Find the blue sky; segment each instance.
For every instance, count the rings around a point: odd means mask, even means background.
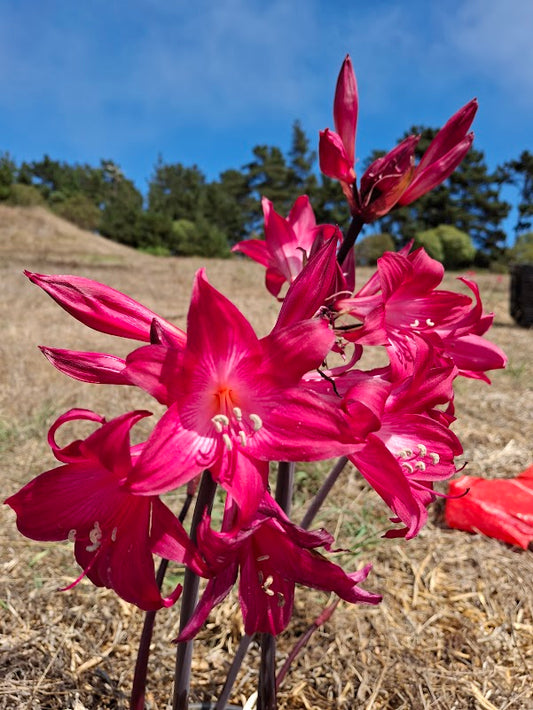
[[[7,150],[17,161],[38,159],[45,153],[62,161],[98,164],[101,158],[114,159],[143,192],[159,152],[165,161],[198,165],[211,180],[226,168],[241,166],[250,160],[253,146],[267,143],[288,150],[292,124],[297,118],[314,141],[320,129],[332,125],[331,108],[336,77],[345,54],[350,53],[358,79],[360,99],[357,151],[363,161],[373,148],[389,149],[412,124],[438,126],[474,95],[481,105],[475,121],[476,144],[492,169],[533,146],[533,0],[373,0],[184,0],[86,0],[82,3],[65,0],[2,0],[0,31],[0,151]]]

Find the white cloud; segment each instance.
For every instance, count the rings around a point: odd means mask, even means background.
[[[509,94],[513,94],[517,101],[531,104],[533,100],[533,2],[529,0],[461,0],[455,12],[442,15],[445,42],[458,53],[464,63],[465,72],[480,74],[488,78]]]

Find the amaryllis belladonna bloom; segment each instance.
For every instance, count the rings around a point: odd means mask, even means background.
[[[153,553],[187,564],[198,572],[203,572],[202,563],[185,531],[173,514],[157,497],[134,496],[126,485],[139,450],[130,448],[129,433],[132,425],[151,413],[143,411],[130,412],[107,422],[93,411],[74,409],[59,417],[50,430],[49,441],[55,456],[63,465],[43,473],[5,501],[17,513],[17,526],[21,533],[34,540],[47,541],[69,540],[73,542],[76,559],[84,572],[69,588],[73,586],[85,575],[96,585],[112,588],[122,598],[146,610],[173,605],[182,590],[179,584],[168,597],[162,598],[154,574]],[[55,441],[56,430],[65,423],[77,420],[90,420],[101,426],[84,440],[77,440],[62,448]]]
[[[387,537],[398,536],[415,537],[427,519],[426,506],[434,500],[433,482],[450,478],[456,471],[453,459],[463,451],[459,441],[449,427],[454,418],[436,407],[449,405],[453,397],[452,382],[458,370],[450,363],[443,367],[434,367],[431,346],[422,344],[417,352],[412,375],[396,381],[392,367],[369,371],[347,370],[335,376],[335,371],[329,371],[337,396],[342,396],[342,406],[351,420],[355,447],[349,459],[397,516],[392,522],[402,522],[406,527],[389,531]],[[325,393],[332,386],[328,381],[314,376],[312,387]]]
[[[207,565],[207,575],[211,577],[193,616],[180,635],[181,640],[190,639],[195,635],[214,606],[222,601],[231,589],[240,573],[239,596],[246,634],[264,632],[278,634],[287,626],[291,617],[296,583],[328,592],[333,592],[348,602],[376,604],[381,601],[381,596],[366,591],[357,586],[369,573],[371,565],[349,574],[317,552],[316,547],[330,549],[334,539],[324,530],[306,531],[293,524],[269,495],[265,494],[257,513],[247,526],[240,529],[237,533],[224,531],[218,532],[211,529],[209,517],[205,516],[198,530],[198,544],[204,555]]]
[[[473,133],[468,133],[477,109],[477,101],[473,99],[452,116],[437,134],[420,161],[419,165],[415,167],[415,151],[419,136],[409,136],[391,151],[373,162],[361,177],[360,188],[356,186],[355,157],[355,138],[358,110],[358,94],[356,81],[350,57],[348,55],[342,65],[336,87],[334,103],[334,119],[335,131],[325,130],[320,133],[319,151],[320,167],[324,174],[339,181],[350,206],[351,212],[363,222],[371,222],[386,214],[397,204],[407,205],[444,181],[456,168],[469,150],[473,140]]]
[[[208,467],[217,480],[237,501],[246,518],[255,511],[265,489],[266,462],[272,460],[314,460],[332,457],[350,451],[348,422],[342,411],[301,385],[304,374],[319,367],[336,338],[324,320],[314,319],[279,328],[264,338],[258,339],[250,324],[233,304],[209,284],[202,269],[196,275],[188,316],[187,343],[182,353],[175,353],[164,344],[144,346],[128,356],[126,371],[130,381],[155,394],[169,406],[144,447],[130,482],[132,492],[150,495],[166,492],[184,483]]]
[[[264,216],[265,239],[251,239],[240,242],[233,247],[231,251],[243,253],[266,267],[266,287],[271,294],[278,297],[284,283],[292,283],[302,270],[313,250],[315,244],[321,245],[324,241],[335,236],[338,240],[342,235],[334,225],[317,225],[312,207],[307,196],[303,195],[297,198],[287,218],[284,218],[275,211],[271,201],[266,198],[261,199]]]
[[[420,248],[409,254],[404,250],[398,253],[386,252],[378,261],[377,273],[355,296],[337,301],[336,307],[340,312],[348,313],[362,322],[362,327],[346,332],[345,337],[360,344],[385,345],[388,349],[391,363],[398,373],[408,375],[412,372],[416,349],[421,340],[431,344],[436,358],[450,358],[458,368],[458,374],[488,380],[484,371],[504,367],[507,359],[500,348],[481,337],[492,323],[492,315],[483,314],[477,284],[464,278],[460,279],[475,295],[475,303],[470,296],[436,288],[441,284],[444,273],[443,265],[429,256],[424,249]]]

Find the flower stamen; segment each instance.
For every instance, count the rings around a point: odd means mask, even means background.
[[[250,420],[251,420],[254,431],[258,431],[262,428],[263,424],[262,420],[260,416],[252,412],[249,416]]]
[[[102,531],[99,522],[96,520],[94,526],[89,533],[89,540],[93,544],[86,546],[86,551],[91,552],[96,551],[100,546],[102,538]]]

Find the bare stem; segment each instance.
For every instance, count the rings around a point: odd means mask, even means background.
[[[263,633],[261,637],[261,657],[258,690],[258,710],[276,710],[277,706],[276,693],[275,659],[276,649],[276,637],[269,633]],[[289,514],[292,501],[294,474],[295,463],[289,462],[279,462],[275,496],[276,501],[285,512]]]
[[[306,512],[300,524],[303,529],[308,529],[319,510],[343,469],[348,461],[346,457],[342,456],[337,461],[313,499]]]
[[[150,653],[150,648],[155,620],[155,617],[157,612],[154,610],[146,612],[138,649],[135,667],[134,676],[130,701],[130,710],[144,710],[145,704],[146,681],[148,664]],[[160,590],[161,588],[168,565],[168,560],[161,559],[156,575],[156,582]],[[193,496],[188,492],[178,518],[181,523],[184,521],[192,501]]]
[[[338,263],[342,265],[346,257],[355,244],[356,239],[364,225],[364,223],[359,216],[354,216],[338,252],[337,257]]]
[[[241,638],[240,642],[227,675],[225,683],[215,707],[215,710],[225,710],[226,704],[228,700],[235,681],[249,646],[255,635],[244,634]]]
[[[177,646],[173,704],[173,710],[187,710],[190,683],[193,640],[178,642]],[[211,510],[216,490],[216,484],[207,469],[203,474],[193,515],[191,526],[190,535],[192,542],[196,544],[196,531],[205,511],[210,512]],[[186,568],[183,589],[181,600],[180,631],[185,627],[192,615],[195,607],[198,593],[199,581],[199,576],[189,568]]]

